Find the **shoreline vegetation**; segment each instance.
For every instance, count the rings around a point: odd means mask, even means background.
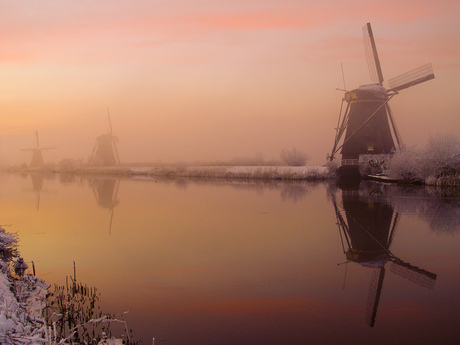
[[[195,165],[177,164],[163,165],[121,164],[109,167],[71,164],[57,166],[46,166],[42,168],[10,167],[2,170],[9,172],[27,172],[87,175],[91,174],[124,177],[142,177],[147,179],[164,178],[192,178],[215,179],[271,180],[286,181],[328,181],[337,179],[337,170],[338,166],[331,164],[320,166],[280,166],[276,165],[266,166],[262,165],[248,166],[213,165]],[[412,174],[407,179],[403,174],[396,176],[390,171],[389,176],[375,175],[363,175],[363,179],[370,179],[386,183],[409,184],[424,184],[430,186],[445,187],[460,187],[460,174],[456,172],[447,174],[429,175],[423,178],[415,178]]]
[[[103,313],[98,305],[100,296],[96,288],[90,287],[77,281],[74,261],[74,275],[66,277],[66,286],[54,285],[54,291],[50,290],[50,284],[35,276],[35,267],[32,262],[32,271],[27,263],[19,255],[17,234],[7,232],[0,226],[0,344],[46,345],[71,344],[110,344],[115,345],[128,344],[138,344],[131,341],[130,332],[122,316],[128,312],[117,315]],[[121,338],[113,336],[121,333]]]
[[[89,167],[76,169],[74,173],[108,174],[134,176],[155,177],[167,177],[172,178],[176,177],[185,178],[246,179],[288,180],[326,180],[334,178],[334,174],[332,174],[326,166],[305,166],[301,167],[283,166],[192,166],[170,165],[171,166],[151,167],[113,167],[109,168]]]
[[[34,172],[72,174],[88,174],[111,175],[123,177],[141,177],[154,179],[158,177],[173,178],[185,178],[267,180],[320,181],[341,179],[346,183],[355,183],[356,181],[344,180],[345,176],[340,174],[341,169],[337,161],[329,161],[325,164],[320,166],[307,166],[308,157],[304,152],[294,149],[281,151],[281,160],[265,160],[262,154],[258,154],[254,157],[236,158],[229,161],[196,162],[182,162],[166,164],[161,162],[151,163],[119,163],[112,166],[103,166],[90,163],[95,161],[90,159],[84,160],[64,159],[57,164],[51,163],[45,164],[39,168],[31,168],[25,163],[19,166],[3,168],[7,171],[20,172]],[[390,154],[365,155],[360,156],[359,174],[352,174],[353,179],[366,178],[388,183],[411,184],[422,184],[441,187],[460,187],[460,140],[453,134],[432,136],[424,148],[404,147]]]

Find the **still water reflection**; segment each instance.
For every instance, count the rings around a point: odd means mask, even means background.
[[[404,188],[367,182],[356,188],[341,189],[332,184],[230,181],[122,179],[65,175],[20,175],[2,174],[0,178],[0,217],[2,224],[9,225],[8,231],[19,233],[21,255],[35,262],[37,275],[51,284],[61,284],[76,261],[80,280],[98,288],[102,295],[103,309],[115,314],[129,310],[127,320],[134,337],[150,345],[152,338],[170,344],[286,344],[367,343],[380,344],[413,343],[425,344],[458,342],[460,270],[460,198],[425,187]]]

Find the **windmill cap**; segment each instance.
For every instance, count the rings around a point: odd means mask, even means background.
[[[361,99],[370,99],[375,100],[375,99],[383,101],[387,99],[387,91],[382,85],[378,84],[370,84],[368,85],[360,85],[357,89],[350,91],[346,93],[345,97],[347,101],[351,101]]]
[[[387,92],[385,88],[382,85],[378,84],[370,84],[366,85],[363,85],[359,86],[358,91],[367,93],[377,98],[386,99],[387,97]]]

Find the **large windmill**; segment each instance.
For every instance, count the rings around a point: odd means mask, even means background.
[[[367,23],[363,28],[364,45],[371,78],[373,84],[360,86],[356,89],[345,92],[336,130],[336,134],[332,150],[328,158],[332,161],[337,153],[341,150],[342,157],[341,168],[342,172],[352,172],[354,176],[359,176],[359,166],[377,155],[390,155],[395,149],[403,146],[393,115],[388,104],[390,100],[402,90],[424,82],[434,78],[433,70],[430,63],[388,80],[389,89],[383,86],[384,79],[370,23]]]
[[[116,145],[118,143],[118,139],[113,133],[109,110],[107,109],[108,113],[109,129],[110,129],[109,133],[101,135],[96,138],[96,142],[90,158],[91,162],[96,165],[107,166],[112,166],[120,162],[118,152]]]
[[[31,168],[41,168],[44,166],[44,162],[43,158],[42,151],[51,149],[55,149],[57,147],[40,147],[38,132],[37,130],[36,133],[36,147],[33,148],[23,149],[20,151],[31,151],[32,155],[31,162],[29,166]]]
[[[390,268],[391,272],[432,291],[435,285],[437,275],[403,261],[394,255],[390,250],[398,223],[399,215],[389,203],[375,195],[381,194],[378,189],[380,187],[358,190],[347,190],[342,192],[342,204],[340,208],[333,195],[333,202],[344,253],[348,261],[354,262],[373,270],[369,291],[365,321],[372,328],[375,323],[386,271],[386,265],[391,263]]]

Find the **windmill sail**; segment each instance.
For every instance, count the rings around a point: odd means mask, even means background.
[[[432,67],[431,63],[429,63],[424,65],[410,71],[388,80],[388,83],[391,89],[389,90],[397,92],[401,90],[424,82],[435,78]]]
[[[363,35],[365,51],[371,78],[372,81],[377,84],[382,84],[384,80],[379,58],[377,52],[376,46],[370,23],[367,23],[363,28]]]

